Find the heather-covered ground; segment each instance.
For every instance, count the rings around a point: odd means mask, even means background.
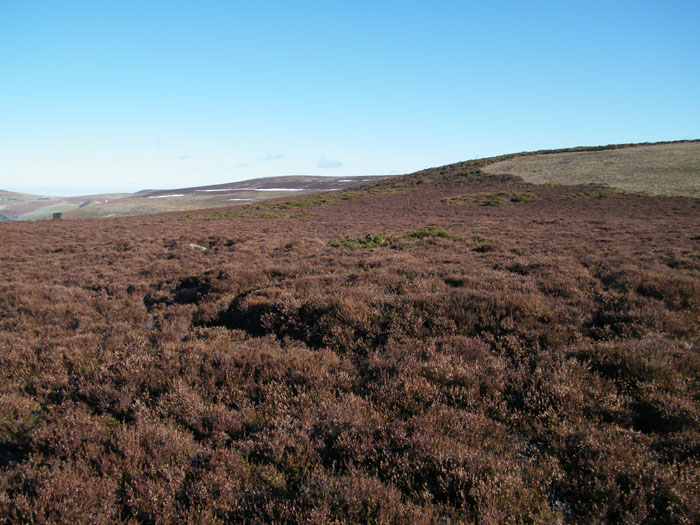
[[[509,176],[490,176],[479,171],[489,160],[439,168],[332,194],[221,211],[112,219],[0,224],[0,514],[6,522],[261,522],[450,523],[555,522],[696,523],[700,512],[700,199],[635,196],[593,186],[533,186]]]

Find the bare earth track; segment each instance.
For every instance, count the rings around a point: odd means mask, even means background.
[[[486,159],[443,167],[326,194],[213,210],[116,219],[3,223],[0,292],[0,514],[6,522],[83,522],[168,523],[180,522],[443,523],[565,522],[698,523],[700,517],[700,200],[687,197],[657,197],[611,191],[607,186],[531,185],[514,176],[485,174],[488,165],[503,159]]]

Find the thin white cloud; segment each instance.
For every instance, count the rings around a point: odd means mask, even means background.
[[[331,168],[335,168],[342,167],[343,163],[339,161],[333,160],[323,157],[321,157],[318,161],[316,166],[319,168],[325,168],[323,169]]]
[[[188,154],[183,154],[178,157],[178,160],[186,160],[190,158],[190,155]]]
[[[261,158],[256,159],[256,162],[268,162],[276,160],[278,160],[284,157],[284,154],[279,153],[275,154],[271,153],[268,153],[268,154]]]
[[[244,168],[248,168],[249,166],[249,164],[242,162],[237,164],[234,167],[238,169]]]

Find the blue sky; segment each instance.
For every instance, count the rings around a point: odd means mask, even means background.
[[[299,174],[348,176],[352,175],[402,173],[468,159],[518,151],[584,145],[700,138],[700,2],[402,2],[128,1],[52,2],[1,0],[0,9],[0,189],[63,192],[167,188],[221,183],[258,177]]]

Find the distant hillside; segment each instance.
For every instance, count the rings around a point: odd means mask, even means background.
[[[175,211],[185,211],[248,204],[276,198],[338,190],[379,178],[370,176],[348,177],[288,176],[256,179],[225,184],[164,190],[144,190],[131,194],[109,194],[66,197],[56,197],[22,194],[0,190],[0,220],[35,220],[51,217],[54,212],[62,212],[65,218],[99,218],[144,215]]]
[[[550,183],[570,185],[597,184],[632,192],[639,192],[655,195],[700,197],[700,141],[679,141],[665,143],[598,146],[512,154],[475,161],[482,168],[482,173],[490,175],[514,175],[534,184]],[[253,204],[271,199],[286,198],[342,190],[387,177],[364,176],[348,177],[286,176],[265,178],[215,185],[163,190],[143,190],[130,194],[111,194],[68,197],[50,197],[0,191],[0,220],[32,220],[48,218],[55,212],[62,212],[65,218],[102,218],[145,215],[168,212],[187,211]],[[467,163],[461,162],[435,170],[457,169]],[[413,175],[418,175],[432,170],[424,170]]]
[[[121,198],[128,194],[109,194],[67,197],[24,194],[5,191],[0,191],[0,220],[10,221],[17,220],[35,220],[50,217],[56,212],[66,213],[74,210],[78,210],[93,204],[101,204]]]
[[[679,142],[635,145],[575,151],[547,152],[539,154],[518,155],[486,167],[483,171],[489,174],[507,174],[519,176],[531,183],[582,184],[603,184],[626,191],[647,193],[652,195],[700,197],[700,140]]]

